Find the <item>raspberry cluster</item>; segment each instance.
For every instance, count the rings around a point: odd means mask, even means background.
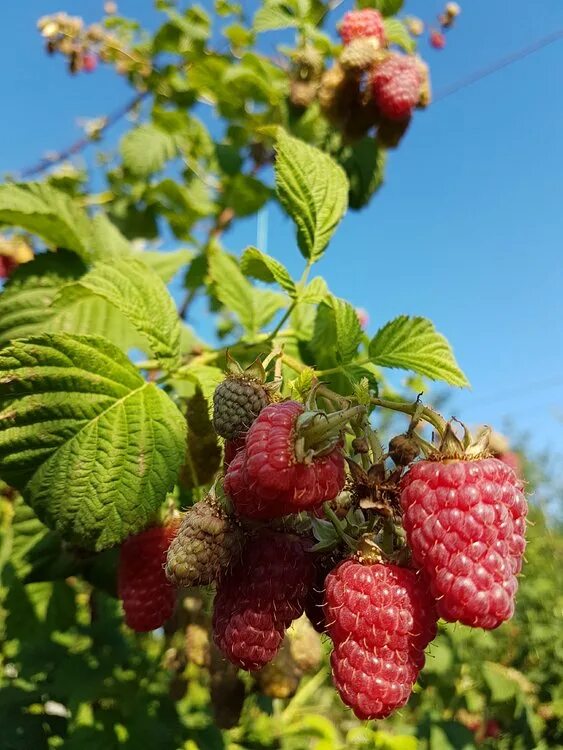
[[[91,73],[96,70],[100,61],[113,64],[119,74],[135,74],[145,78],[150,74],[152,68],[149,60],[132,49],[125,49],[121,40],[101,23],[94,23],[86,26],[82,18],[77,16],[70,16],[62,11],[53,15],[40,17],[37,25],[45,41],[46,52],[51,55],[57,53],[63,55],[67,60],[68,69],[71,74],[82,72]],[[111,6],[107,13],[113,12]]]
[[[331,660],[333,683],[345,704],[361,719],[382,719],[406,704],[425,662],[425,650],[435,636],[438,618],[491,630],[511,618],[525,544],[526,505],[522,484],[513,469],[490,453],[486,431],[474,441],[467,431],[463,440],[456,437],[450,424],[442,423],[440,446],[432,446],[417,437],[415,416],[408,430],[392,438],[384,454],[368,421],[366,407],[323,390],[324,402],[335,407],[322,412],[316,408],[317,384],[304,402],[281,399],[257,362],[245,371],[231,362],[229,376],[215,391],[213,421],[225,441],[224,475],[217,480],[205,498],[188,508],[179,524],[151,529],[126,541],[121,550],[120,589],[128,625],[142,631],[162,625],[174,608],[174,587],[216,586],[209,639],[233,666],[255,673],[259,688],[274,698],[292,695],[304,670],[295,663],[310,664],[307,654],[294,655],[286,631],[305,612],[313,629],[328,636],[333,644]]]
[[[379,11],[374,9],[363,9],[349,12],[344,17],[339,28],[344,47],[336,64],[324,74],[320,84],[318,98],[322,110],[329,121],[341,130],[346,140],[355,140],[362,137],[372,128],[376,128],[379,142],[386,147],[395,147],[405,132],[415,108],[428,106],[430,99],[430,88],[427,66],[418,57],[391,51],[386,35],[384,20]]]

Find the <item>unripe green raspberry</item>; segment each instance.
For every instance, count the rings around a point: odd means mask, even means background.
[[[169,549],[166,562],[166,576],[176,586],[190,586],[207,585],[216,581],[221,575],[239,556],[242,543],[242,533],[239,527],[222,509],[216,501],[206,500],[197,503],[185,513],[177,535]]]
[[[241,377],[227,377],[216,389],[214,395],[214,406],[213,423],[216,433],[228,440],[233,440],[244,434],[258,415],[269,403],[269,399],[267,391],[261,383],[254,379]]]

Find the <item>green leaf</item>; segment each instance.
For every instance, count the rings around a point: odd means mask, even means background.
[[[184,248],[169,252],[145,251],[139,254],[138,258],[153,270],[161,279],[165,283],[169,283],[179,271],[193,259],[194,253],[190,250]]]
[[[111,263],[97,263],[80,280],[66,286],[61,290],[54,303],[56,309],[67,310],[77,303],[92,295],[99,297],[117,308],[148,341],[153,354],[169,367],[173,367],[180,354],[180,322],[174,302],[160,278],[141,261],[133,258],[115,260]]]
[[[146,383],[120,350],[101,337],[46,334],[17,342],[0,351],[0,472],[7,482],[20,489],[41,520],[81,547],[99,550],[115,545],[147,525],[173,485],[184,456],[185,444],[185,420],[167,394],[153,383]]]
[[[61,249],[57,253],[47,253],[36,256],[32,261],[19,267],[7,283],[0,296],[0,345],[8,343],[13,339],[32,335],[45,330],[51,330],[51,320],[54,314],[49,305],[63,284],[79,278],[86,270],[84,263],[73,253]]]
[[[350,208],[357,210],[365,206],[376,191],[380,188],[383,183],[386,159],[386,150],[378,148],[375,138],[366,136],[358,142],[343,149],[339,155],[339,160],[347,175],[350,184],[349,197]]]
[[[290,136],[282,129],[278,127],[276,149],[277,155],[275,167],[276,177],[276,186],[280,202],[296,224],[299,248],[304,256],[314,262],[321,256],[347,208],[348,183],[343,169],[326,154]]]
[[[299,25],[299,20],[293,7],[294,3],[283,0],[267,0],[259,9],[254,16],[253,27],[255,31],[260,32],[295,27]]]
[[[236,215],[242,217],[251,215],[259,211],[272,196],[272,190],[259,180],[250,175],[238,174],[233,177],[224,179],[224,192],[222,196],[222,201],[224,205],[233,209]]]
[[[287,305],[287,297],[270,291],[254,288],[242,273],[236,260],[224,252],[218,247],[214,247],[209,253],[209,276],[213,284],[213,290],[215,295],[223,305],[236,314],[249,337],[256,335],[278,310]]]
[[[401,9],[404,3],[404,0],[358,0],[357,4],[359,8],[374,8],[380,11],[385,16],[389,16],[396,15]]]
[[[483,665],[482,669],[485,682],[491,693],[491,699],[495,702],[506,702],[518,696],[529,688],[533,691],[533,686],[523,674],[517,670],[495,662],[486,661]]]
[[[403,22],[396,18],[387,18],[384,20],[385,34],[386,38],[390,44],[397,45],[405,51],[410,54],[414,52],[416,48],[416,43]]]
[[[431,321],[425,318],[402,315],[391,321],[379,330],[370,342],[369,353],[371,361],[379,366],[412,370],[434,380],[440,380],[452,385],[461,387],[468,386],[469,382],[457,363],[451,348],[445,337],[436,331]]]
[[[0,185],[0,222],[10,226],[17,226],[42,238],[48,245],[72,250],[88,261],[93,255],[91,248],[91,223],[85,212],[66,194],[44,183],[24,183],[19,185],[11,184]]]
[[[296,298],[297,292],[296,287],[288,271],[283,264],[270,256],[254,247],[250,246],[244,252],[241,258],[241,269],[245,275],[249,276],[267,283],[272,283],[277,282],[281,287],[287,291],[292,298]]]
[[[147,176],[162,169],[167,161],[175,157],[176,149],[174,139],[160,128],[150,124],[144,124],[128,132],[121,140],[120,149],[125,167],[137,176]]]
[[[79,279],[86,271],[86,267],[75,254],[64,250],[39,254],[34,260],[19,267],[0,295],[0,345],[9,343],[12,339],[26,337],[44,332],[54,332],[102,334],[125,351],[135,346],[149,352],[148,344],[135,330],[125,317],[114,307],[99,297],[85,298],[68,310],[56,310],[50,305],[66,283]]]
[[[312,279],[299,296],[299,303],[317,304],[323,301],[327,296],[329,292],[325,281],[322,277],[318,276]]]
[[[91,245],[94,257],[99,260],[103,260],[120,256],[126,256],[132,254],[132,248],[131,244],[105,214],[99,213],[92,219],[92,240]]]
[[[336,346],[340,361],[344,364],[352,361],[356,354],[358,346],[361,341],[363,333],[355,308],[345,300],[331,296],[331,303],[334,314],[336,330]]]

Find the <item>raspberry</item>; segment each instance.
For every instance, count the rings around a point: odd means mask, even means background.
[[[441,32],[436,30],[432,30],[430,34],[429,41],[431,46],[436,49],[443,49],[446,44],[446,40],[444,34]]]
[[[127,539],[121,546],[118,575],[118,592],[124,608],[126,624],[137,632],[147,632],[162,626],[173,613],[176,595],[174,590],[167,580],[164,570],[164,565],[168,548],[178,529],[178,523],[151,528]]]
[[[0,254],[0,279],[5,279],[9,277],[11,273],[18,265],[16,261],[10,257]]]
[[[257,380],[238,377],[228,377],[216,388],[213,399],[214,403],[213,423],[216,433],[228,440],[234,440],[244,435],[263,408],[268,405],[269,401],[266,389]]]
[[[229,440],[225,441],[224,450],[224,467],[225,471],[226,471],[238,452],[240,450],[244,447],[245,443],[244,438],[240,438],[235,440]]]
[[[422,77],[419,65],[414,57],[392,53],[380,64],[376,66],[372,76],[372,89],[373,97],[382,115],[391,120],[402,120],[408,118],[419,101],[421,91]]]
[[[398,708],[406,704],[424,662],[424,650],[436,633],[436,613],[425,579],[414,571],[391,564],[376,563],[367,565],[350,559],[343,562],[329,574],[326,580],[325,613],[329,633],[334,643],[334,650],[331,657],[334,684],[344,701],[361,720],[385,718]]]
[[[404,525],[414,561],[428,574],[439,615],[448,621],[459,621],[470,626],[494,629],[512,616],[517,585],[516,574],[520,572],[525,544],[525,521],[527,506],[520,483],[513,471],[495,457],[475,460],[452,460],[445,462],[424,460],[414,464],[401,481],[401,503],[404,513]]]
[[[272,518],[315,508],[325,501],[333,499],[341,490],[345,482],[344,460],[339,444],[324,456],[312,458],[307,464],[298,461],[295,454],[295,428],[297,419],[304,410],[304,405],[291,401],[269,405],[264,409],[255,421],[247,434],[245,448],[238,453],[228,468],[225,480],[225,490],[231,498],[238,513],[249,518]]]
[[[207,585],[218,580],[222,574],[240,555],[241,543],[241,531],[215,501],[200,501],[193,506],[185,514],[176,537],[172,542],[168,551],[166,562],[166,574],[169,580],[177,586],[190,586]]]
[[[372,67],[382,56],[381,46],[379,41],[376,37],[357,38],[345,47],[339,59],[340,64],[344,70],[353,73],[359,73]]]
[[[504,463],[514,471],[517,477],[520,477],[522,473],[521,461],[519,455],[512,451],[506,451],[508,452],[501,453],[495,456],[499,460]]]
[[[213,625],[214,640],[218,647],[231,662],[246,670],[252,671],[260,668],[271,661],[280,648],[286,628],[303,613],[304,603],[312,578],[312,560],[302,540],[295,536],[272,532],[267,532],[247,544],[241,560],[220,582],[214,602]]]
[[[382,45],[385,43],[385,30],[383,18],[379,11],[371,8],[367,8],[361,10],[351,11],[345,14],[339,26],[339,33],[345,46],[359,37],[374,37],[378,38]]]
[[[86,72],[90,73],[95,71],[98,65],[98,59],[96,55],[92,53],[85,53],[82,59],[82,69]]]

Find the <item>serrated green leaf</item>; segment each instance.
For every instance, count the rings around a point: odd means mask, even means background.
[[[265,204],[273,195],[272,190],[262,182],[251,175],[238,174],[224,180],[224,191],[222,195],[222,201],[225,206],[232,208],[236,215],[241,217],[253,215],[262,208]]]
[[[250,246],[244,252],[241,258],[241,269],[245,275],[269,283],[277,282],[281,287],[287,291],[293,299],[297,293],[296,287],[288,271],[283,264],[270,256],[254,247]]]
[[[66,251],[55,252],[42,254],[17,269],[0,294],[0,345],[8,343],[13,339],[36,334],[44,330],[49,330],[54,313],[50,308],[50,304],[63,284],[79,278],[86,270],[84,263],[73,253]]]
[[[348,182],[343,169],[326,154],[290,136],[282,129],[278,127],[276,150],[277,156],[275,166],[277,191],[281,203],[296,224],[299,248],[304,256],[314,262],[322,255],[347,208],[348,192]]]
[[[299,20],[291,3],[283,0],[268,0],[258,10],[254,16],[253,27],[255,31],[260,32],[295,27],[299,25]]]
[[[166,162],[174,157],[176,150],[174,139],[168,134],[156,126],[149,124],[144,124],[128,132],[122,139],[120,145],[120,150],[125,167],[137,176],[146,176],[162,169]]]
[[[114,307],[102,299],[92,297],[82,300],[70,309],[57,311],[51,305],[55,297],[66,283],[79,279],[86,271],[86,267],[75,254],[60,249],[57,253],[45,253],[18,268],[0,295],[0,346],[16,338],[22,338],[45,332],[55,332],[101,334],[125,351],[135,347],[150,353],[148,342],[139,335],[125,317]]]
[[[138,532],[149,522],[175,481],[185,450],[185,420],[168,395],[153,383],[146,383],[120,350],[101,337],[47,334],[16,342],[0,352],[0,472],[8,483],[20,489],[41,520],[81,547],[99,550],[118,544],[130,534]]]
[[[384,20],[385,34],[386,38],[389,44],[397,45],[409,54],[414,52],[416,48],[416,43],[403,22],[396,18],[387,18]]]
[[[101,260],[129,255],[133,252],[131,244],[105,214],[99,213],[92,219],[92,234],[91,247],[95,258]]]
[[[66,194],[45,183],[0,184],[0,222],[10,226],[18,226],[39,237],[54,248],[59,247],[72,250],[87,260],[92,259],[91,240],[92,232],[90,220],[84,211]]]
[[[209,276],[213,284],[214,293],[222,304],[237,315],[247,334],[252,337],[265,325],[278,310],[287,305],[287,297],[270,291],[254,288],[250,282],[244,276],[236,260],[224,252],[217,246],[209,252]]]
[[[149,251],[145,251],[139,254],[139,259],[155,271],[164,283],[170,282],[177,273],[193,259],[194,255],[193,251],[186,249],[178,249],[178,250],[167,252]]]
[[[329,292],[325,280],[321,277],[314,277],[299,295],[299,303],[317,304],[323,301],[327,296]]]
[[[54,303],[55,309],[68,310],[88,297],[94,295],[103,299],[118,309],[145,338],[149,342],[152,353],[168,367],[173,367],[180,355],[180,322],[175,305],[164,284],[155,272],[139,260],[131,257],[126,259],[116,259],[110,263],[97,263],[80,280],[67,285],[60,291]]]
[[[425,318],[402,315],[391,321],[379,330],[370,342],[369,349],[370,358],[373,363],[385,367],[412,370],[434,380],[440,380],[452,385],[462,387],[470,385],[467,378],[458,366],[451,348],[445,337],[436,331],[432,322]]]
[[[344,364],[353,361],[363,334],[356,310],[351,304],[341,298],[331,297],[331,303],[334,315],[336,330],[336,346],[340,361]]]

